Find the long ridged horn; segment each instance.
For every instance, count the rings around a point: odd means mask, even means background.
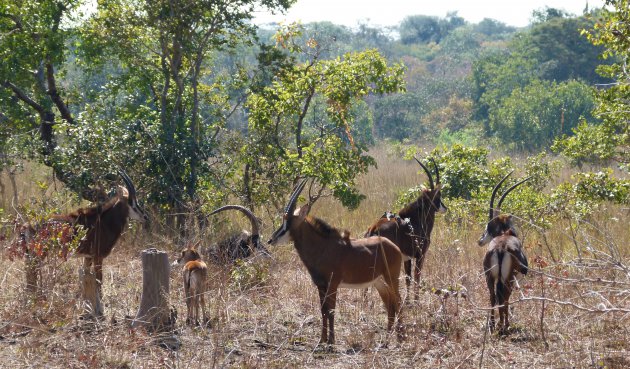
[[[226,205],[212,211],[209,215],[213,215],[226,210],[237,210],[243,213],[249,220],[251,224],[252,230],[252,236],[258,236],[260,233],[259,229],[260,229],[259,225],[258,220],[254,214],[247,208],[243,206],[237,205]]]
[[[514,170],[513,170],[503,177],[493,189],[493,191],[490,199],[489,216],[489,221],[493,219],[494,215],[494,200],[496,196],[496,194],[499,188],[508,177],[512,174]]]
[[[533,177],[530,176],[518,182],[506,190],[499,200],[498,204],[497,205],[497,211],[500,211],[501,205],[503,201],[510,192],[518,186]]]
[[[434,166],[436,175],[436,183],[439,184],[440,184],[440,181],[439,168],[433,157],[430,158]]]
[[[424,170],[428,177],[431,191],[432,190],[434,190],[434,183],[433,178],[430,172],[425,165],[414,156],[414,158],[418,163]]]
[[[129,197],[132,198],[136,198],[136,189],[131,180],[124,170],[120,169],[117,171],[125,183],[126,186],[129,192]]]
[[[288,203],[286,207],[285,208],[285,215],[292,215],[295,209],[296,204],[298,196],[299,196],[307,182],[307,180],[303,179],[295,186]]]

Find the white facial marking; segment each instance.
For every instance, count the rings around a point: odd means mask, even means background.
[[[291,241],[290,234],[288,230],[285,231],[273,241],[272,245],[283,245],[288,243]]]
[[[138,221],[142,223],[145,223],[146,219],[144,214],[140,213],[136,208],[136,207],[130,204],[129,207],[129,217],[134,220]]]
[[[478,245],[481,246],[483,246],[489,243],[492,239],[492,238],[488,231],[487,227],[487,225],[483,235],[482,236],[478,241]]]

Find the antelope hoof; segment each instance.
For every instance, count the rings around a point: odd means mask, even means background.
[[[315,350],[321,352],[331,353],[334,352],[334,344],[331,344],[325,341],[320,341],[317,345]]]

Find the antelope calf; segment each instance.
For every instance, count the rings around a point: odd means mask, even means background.
[[[322,317],[322,329],[320,343],[335,344],[334,325],[334,313],[336,305],[336,297],[338,287],[351,288],[365,288],[373,284],[378,291],[385,305],[388,315],[388,331],[391,331],[398,317],[396,328],[399,342],[402,338],[402,323],[399,316],[401,305],[398,280],[401,267],[402,255],[398,247],[386,238],[376,236],[362,239],[350,239],[347,232],[341,232],[319,219],[308,216],[310,209],[310,203],[295,210],[297,199],[307,181],[303,180],[295,188],[284,211],[282,225],[272,234],[269,244],[274,245],[285,243],[292,239],[297,253],[307,269],[313,282],[318,287]]]
[[[414,158],[427,174],[430,187],[422,191],[419,197],[395,214],[387,212],[367,230],[366,236],[378,235],[387,238],[398,246],[403,254],[404,268],[406,276],[407,293],[408,295],[412,278],[415,282],[414,297],[417,301],[420,273],[431,242],[431,234],[434,224],[436,212],[444,213],[448,210],[441,200],[441,186],[438,166],[433,162],[435,168],[436,180],[435,185],[432,175],[425,165],[416,158]],[[412,263],[414,258],[415,260],[412,274]]]
[[[182,271],[184,284],[185,298],[187,309],[187,318],[186,323],[192,325],[198,325],[200,321],[199,311],[201,308],[201,322],[205,322],[206,317],[205,310],[205,296],[207,281],[207,264],[201,260],[201,256],[194,248],[189,246],[182,251],[181,255],[174,264],[183,265]]]
[[[508,214],[500,214],[500,208],[503,201],[510,192],[529,178],[520,181],[506,190],[498,202],[496,209],[494,207],[494,200],[498,189],[511,173],[510,171],[494,188],[490,200],[489,219],[484,232],[478,242],[479,246],[488,245],[483,264],[488,289],[490,296],[490,303],[493,309],[490,316],[490,328],[493,332],[495,328],[494,306],[498,307],[499,315],[500,334],[507,333],[509,326],[509,299],[516,279],[519,275],[526,275],[528,270],[528,261],[522,249],[522,243],[513,224],[512,216]]]

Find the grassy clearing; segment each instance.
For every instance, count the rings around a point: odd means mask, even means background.
[[[401,345],[386,333],[386,314],[375,291],[364,301],[361,291],[340,290],[335,324],[338,343],[332,353],[316,348],[321,325],[317,292],[291,245],[272,249],[274,260],[246,263],[235,269],[210,263],[210,290],[207,297],[211,319],[209,328],[192,328],[181,325],[185,318],[182,281],[178,269],[172,272],[170,301],[179,313],[177,336],[183,344],[178,352],[157,347],[154,338],[140,330],[130,330],[123,319],[137,313],[141,291],[140,251],[152,246],[176,254],[169,237],[131,228],[105,261],[104,304],[106,318],[95,332],[83,331],[78,320],[76,275],[82,260],[74,259],[46,267],[42,272],[48,300],[34,304],[23,299],[23,263],[0,255],[0,367],[73,367],[80,368],[227,367],[256,368],[312,367],[333,368],[378,367],[600,367],[630,367],[630,247],[628,240],[629,209],[607,207],[576,230],[560,221],[543,235],[530,230],[524,234],[524,244],[533,269],[513,298],[512,333],[504,338],[485,333],[488,299],[481,266],[484,250],[476,246],[483,224],[448,223],[438,215],[424,272],[420,301],[405,303],[403,317],[408,337]],[[350,212],[326,198],[317,203],[311,213],[336,226],[349,229],[355,237],[362,234],[371,223],[393,204],[398,192],[424,180],[414,163],[390,159],[383,153],[378,154],[379,167],[358,182],[367,198],[357,210]],[[52,185],[44,191],[35,187],[33,178],[25,174],[17,178],[21,200],[55,191]],[[466,298],[453,296],[445,299],[431,290],[450,287],[466,290]],[[264,219],[263,237],[268,237],[279,220]],[[5,197],[5,209],[11,208],[9,196]],[[560,178],[568,179],[568,169]],[[235,280],[249,282],[240,285]]]

